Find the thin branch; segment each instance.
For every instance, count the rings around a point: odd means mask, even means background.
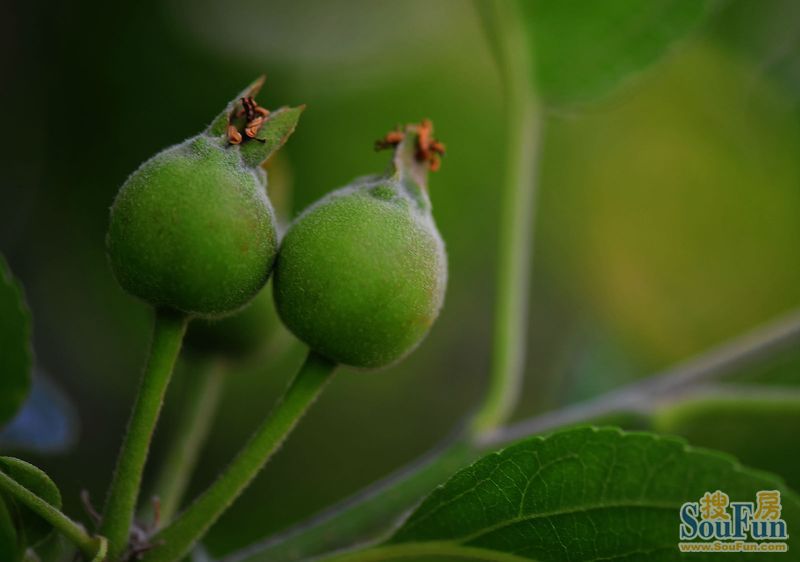
[[[800,343],[800,311],[793,311],[785,316],[699,355],[661,373],[607,394],[554,411],[542,414],[499,430],[483,439],[482,444],[489,448],[505,444],[530,435],[547,431],[563,426],[584,422],[607,414],[624,411],[646,411],[654,402],[685,393],[697,385],[709,382],[741,369],[790,346]]]
[[[160,499],[160,515],[154,518],[163,526],[170,523],[180,508],[185,492],[190,482],[197,460],[212,426],[227,375],[225,362],[219,357],[203,357],[193,362],[187,374],[193,378],[192,383],[188,386],[181,409],[181,413],[156,482],[154,495]]]
[[[542,414],[495,432],[477,446],[466,443],[461,430],[419,459],[349,498],[290,528],[224,558],[222,562],[286,562],[321,554],[326,550],[334,550],[379,534],[375,529],[353,528],[359,518],[353,516],[360,510],[379,514],[384,522],[383,533],[399,520],[406,509],[394,509],[393,515],[376,507],[391,498],[391,507],[397,508],[399,498],[408,493],[403,505],[410,506],[417,502],[425,493],[454,473],[459,467],[445,466],[444,460],[459,444],[471,453],[464,455],[465,463],[471,458],[532,434],[547,432],[565,425],[586,422],[603,415],[627,410],[640,411],[669,397],[676,398],[692,390],[706,388],[706,384],[770,356],[800,342],[800,309],[653,377],[593,399],[555,411]],[[440,480],[429,485],[427,490],[413,484],[423,481],[422,476],[441,475]],[[327,537],[325,542],[318,537]]]
[[[691,401],[734,401],[738,404],[749,403],[763,403],[768,402],[773,405],[789,404],[794,406],[800,403],[800,387],[793,386],[763,385],[744,383],[715,383],[692,385],[690,394],[686,393],[676,394],[659,399],[654,399],[652,404],[654,409],[671,406],[677,403],[684,404]]]
[[[337,367],[334,363],[312,351],[307,356],[306,360],[273,410],[234,459],[211,485],[173,521],[153,537],[154,547],[140,558],[143,562],[176,562],[183,559],[208,530],[249,485],[291,432],[331,378]]]
[[[506,2],[477,3],[485,32],[494,50],[503,85],[507,134],[504,177],[502,186],[499,224],[497,274],[494,293],[495,311],[493,331],[492,362],[489,377],[489,387],[484,400],[476,414],[473,426],[477,433],[492,431],[506,422],[516,406],[525,368],[532,250],[533,228],[541,134],[542,130],[541,108],[537,101],[531,76],[530,48],[514,4]]]
[[[223,562],[251,562],[296,560],[320,555],[342,547],[374,538],[383,533],[398,519],[398,515],[413,507],[418,500],[461,467],[479,456],[479,452],[470,445],[466,430],[469,419],[434,447],[412,462],[345,499],[303,521],[261,541],[255,543],[224,558]]]
[[[130,532],[139,495],[142,478],[153,435],[162,407],[165,395],[189,320],[185,314],[159,308],[155,313],[152,339],[148,358],[128,426],[117,461],[117,465],[109,489],[99,533],[108,538],[109,560],[119,559],[127,549]]]

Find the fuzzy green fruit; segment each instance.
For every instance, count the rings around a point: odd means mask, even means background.
[[[294,129],[301,110],[278,110],[267,119],[256,137],[234,143],[226,132],[240,107],[235,99],[207,131],[156,155],[131,175],[120,190],[112,207],[107,240],[108,255],[116,278],[126,291],[157,307],[168,307],[194,316],[213,317],[229,314],[247,304],[265,284],[271,272],[277,249],[277,237],[273,211],[265,193],[265,175],[257,166],[282,145]],[[261,83],[255,83],[241,97],[251,98]]]
[[[112,210],[108,239],[108,250],[112,266],[119,282],[127,291],[156,306],[166,306],[195,315],[215,315],[235,310],[247,303],[267,281],[277,249],[277,238],[272,211],[263,188],[254,172],[243,167],[238,154],[214,145],[206,138],[197,137],[184,144],[164,151],[147,162],[129,178],[118,195]]]
[[[210,356],[220,356],[230,360],[237,361],[254,357],[267,348],[273,343],[279,331],[283,329],[276,312],[272,295],[272,288],[269,282],[247,306],[231,315],[221,319],[198,319],[189,324],[184,341],[184,349],[195,355]],[[291,170],[287,161],[280,151],[269,159],[267,168],[269,176],[268,196],[276,213],[279,239],[286,229],[289,203],[292,191]]]
[[[418,162],[415,156],[416,128],[410,128],[397,150],[393,167],[386,176],[367,179],[334,192],[305,211],[290,227],[282,243],[273,281],[276,306],[281,319],[294,334],[318,353],[338,363],[363,368],[379,368],[397,362],[420,343],[437,317],[443,303],[447,277],[447,264],[444,245],[432,218],[425,184],[427,162]]]

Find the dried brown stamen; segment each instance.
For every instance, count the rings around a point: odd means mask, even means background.
[[[429,119],[425,119],[417,126],[417,146],[416,157],[419,162],[427,162],[431,171],[438,171],[441,165],[441,157],[446,153],[446,148],[444,144],[432,136],[433,132],[433,124]]]
[[[252,96],[247,96],[240,99],[241,107],[229,117],[229,125],[227,131],[228,142],[231,144],[240,144],[243,140],[257,138],[258,133],[270,114],[267,109],[259,106]],[[240,119],[244,118],[245,122],[241,129],[236,126],[232,122],[234,116]]]
[[[415,133],[417,137],[415,157],[420,162],[427,163],[430,171],[437,171],[441,165],[441,157],[446,153],[446,148],[444,144],[433,137],[433,124],[428,118],[417,125],[410,125],[405,130]],[[398,127],[398,128],[389,132],[382,138],[375,142],[375,150],[381,150],[395,148],[404,140],[406,133]]]
[[[227,130],[228,142],[231,144],[239,145],[242,141],[242,136],[239,132],[234,125],[229,125]]]
[[[375,144],[375,149],[377,151],[395,147],[405,138],[405,133],[398,129],[396,129],[386,134],[383,138],[376,141]]]

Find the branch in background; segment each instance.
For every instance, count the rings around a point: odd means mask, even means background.
[[[660,374],[592,399],[551,412],[544,413],[495,432],[478,443],[468,443],[460,431],[418,460],[358,493],[311,518],[275,535],[226,557],[222,562],[288,562],[319,555],[335,549],[353,546],[356,542],[379,538],[389,530],[427,493],[469,462],[482,454],[528,436],[549,431],[566,425],[584,423],[603,416],[621,411],[642,411],[665,400],[678,398],[696,389],[707,390],[709,383],[800,343],[800,309],[678,365]]]
[[[487,437],[483,443],[490,448],[512,442],[526,436],[547,431],[558,427],[582,422],[612,413],[624,411],[645,411],[658,401],[675,398],[693,389],[698,385],[712,381],[750,365],[790,346],[800,343],[800,311],[795,311],[777,320],[754,330],[686,361],[664,372],[592,399],[534,417],[502,429]]]
[[[223,562],[284,562],[298,560],[319,555],[348,546],[378,538],[395,525],[400,515],[409,511],[432,489],[465,465],[476,459],[480,454],[468,441],[464,424],[439,444],[419,458],[351,496],[304,521],[262,541],[253,544],[225,558]]]
[[[534,212],[541,133],[541,110],[538,104],[530,75],[529,46],[514,2],[476,2],[484,29],[495,57],[503,85],[507,134],[505,167],[501,197],[499,224],[497,276],[495,285],[492,360],[488,391],[475,417],[473,428],[478,433],[491,431],[504,423],[513,412],[519,396],[525,367],[529,306],[529,291],[533,236]]]
[[[194,368],[187,374],[193,378],[192,384],[188,385],[181,407],[181,413],[156,482],[154,495],[159,499],[160,505],[159,522],[161,527],[171,522],[181,505],[199,455],[208,435],[215,417],[227,373],[224,360],[218,357],[205,357],[190,364]]]
[[[775,403],[788,402],[793,403],[800,402],[800,386],[782,386],[762,385],[747,383],[742,384],[733,382],[727,383],[712,383],[693,386],[690,394],[684,394],[668,397],[662,400],[656,399],[652,402],[654,407],[669,406],[679,402],[684,403],[689,400],[695,400],[700,401],[712,399],[723,400],[734,400],[761,401]]]

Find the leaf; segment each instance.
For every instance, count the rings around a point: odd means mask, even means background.
[[[266,77],[261,75],[232,99],[228,103],[223,111],[217,115],[209,126],[206,131],[210,136],[220,136],[226,134],[227,129],[229,122],[229,118],[231,114],[240,100],[245,97],[255,97],[259,92],[265,81]]]
[[[676,42],[698,27],[717,2],[710,0],[608,0],[593,2],[582,0],[521,0],[519,4],[532,46],[535,79],[541,95],[546,102],[559,105],[588,101],[608,93],[637,73],[642,71],[665,55]]]
[[[285,144],[289,137],[294,131],[301,115],[305,109],[305,105],[296,107],[283,107],[272,112],[259,131],[255,139],[244,142],[240,145],[241,154],[245,163],[253,167],[257,167]]]
[[[61,508],[61,495],[58,489],[51,479],[40,469],[24,461],[11,457],[0,457],[0,469],[26,488],[56,508]],[[22,544],[33,547],[48,537],[52,530],[52,526],[28,508],[16,502],[8,496],[3,497],[7,505],[13,506],[12,511],[15,515],[15,521]]]
[[[484,458],[460,472],[431,494],[385,544],[372,552],[384,551],[388,559],[404,551],[428,560],[432,555],[487,560],[535,560],[539,562],[611,560],[680,560],[677,547],[680,506],[686,501],[697,501],[707,491],[724,490],[733,501],[754,501],[757,490],[782,490],[783,515],[790,532],[800,526],[800,498],[773,476],[742,467],[732,457],[686,445],[682,440],[643,433],[625,433],[616,429],[580,428],[559,432],[546,437],[535,437]]]
[[[17,415],[7,426],[0,431],[0,448],[31,451],[44,454],[52,454],[62,452],[69,448],[75,440],[77,431],[77,418],[74,407],[61,389],[47,376],[37,371],[34,377],[30,395]]]
[[[25,549],[20,545],[14,523],[7,507],[2,498],[0,498],[0,560],[11,562],[15,562],[22,559]]]
[[[652,414],[651,427],[655,431],[683,436],[695,445],[711,447],[731,454],[747,465],[777,473],[784,478],[789,486],[800,490],[800,450],[797,446],[797,435],[789,428],[800,428],[800,396],[797,391],[772,389],[743,388],[730,395],[696,397],[661,407]]]
[[[12,418],[21,406],[29,392],[32,362],[30,313],[25,302],[20,285],[13,279],[5,259],[0,254],[0,426]]]
[[[275,152],[282,147],[294,131],[305,106],[296,107],[282,107],[271,112],[259,130],[254,139],[245,140],[238,147],[241,151],[243,162],[252,167],[258,167]],[[206,134],[216,137],[226,136],[230,117],[237,107],[241,99],[245,97],[255,97],[263,85],[265,77],[261,76],[247,87],[228,103],[226,107],[212,122],[206,130]],[[227,140],[223,141],[227,144]]]

